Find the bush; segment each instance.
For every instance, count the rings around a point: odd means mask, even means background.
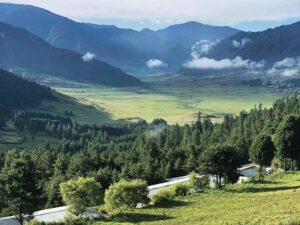
[[[105,197],[104,199],[106,207],[108,210],[112,210],[120,208],[135,208],[139,203],[142,204],[148,204],[150,199],[146,196],[148,195],[147,183],[146,181],[136,180],[128,181],[122,180],[122,181],[112,184],[109,188],[105,193]]]
[[[68,206],[68,210],[76,215],[82,215],[88,206],[89,207],[94,206],[102,202],[103,198],[103,196],[101,190],[101,185],[97,182],[96,182],[94,178],[84,178],[80,177],[82,178],[74,179],[70,180],[66,182],[60,184],[61,193],[64,201]]]
[[[192,192],[199,192],[203,191],[208,188],[209,188],[210,181],[209,177],[205,175],[206,176],[199,176],[194,172],[189,175],[189,184]]]
[[[178,183],[179,184],[175,184],[173,187],[172,185],[172,190],[175,196],[186,196],[190,194],[190,188],[189,184],[183,183]]]
[[[274,158],[271,163],[272,170],[273,169],[276,171],[281,168],[283,167],[282,164],[282,162],[279,158],[275,157]]]
[[[171,200],[175,197],[175,195],[174,191],[170,188],[166,189],[163,189],[156,193],[151,197],[151,202],[155,204],[157,204]]]

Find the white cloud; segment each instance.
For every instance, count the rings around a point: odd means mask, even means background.
[[[272,68],[267,71],[267,74],[270,75],[278,75],[286,77],[290,77],[300,75],[300,69],[298,68],[290,68],[286,69],[285,67],[285,69],[281,68],[282,69],[272,67]]]
[[[289,57],[287,58],[286,58],[282,60],[275,63],[274,66],[276,68],[289,67],[293,67],[300,66],[300,57],[296,58]]]
[[[237,68],[258,69],[264,67],[265,63],[264,61],[256,62],[248,60],[243,60],[241,57],[237,56],[236,58],[232,59],[224,59],[218,60],[211,58],[203,57],[195,59],[192,60],[183,65],[183,66],[187,68],[200,69],[222,69]]]
[[[82,56],[83,61],[88,62],[89,62],[95,59],[96,57],[96,55],[90,52],[87,52],[86,54]]]
[[[294,76],[299,74],[299,70],[297,69],[285,69],[287,70],[283,70],[281,74],[282,76],[289,77]]]
[[[151,69],[154,68],[163,67],[167,67],[167,64],[162,61],[158,59],[151,59],[146,62],[147,67]]]
[[[267,74],[270,75],[274,75],[278,74],[278,70],[273,67],[267,71]]]
[[[239,41],[233,40],[232,43],[233,47],[236,48],[240,49],[244,48],[247,43],[251,42],[251,39],[242,39]]]
[[[300,17],[300,0],[229,0],[219,0],[217,1],[205,0],[130,0],[52,0],[6,0],[5,2],[19,3],[24,4],[31,4],[49,9],[59,14],[70,17],[77,20],[94,21],[101,21],[101,19],[111,19],[139,21],[146,20],[166,21],[171,20],[175,22],[180,22],[194,20],[212,24],[221,24],[234,25],[243,22],[268,21],[275,21],[291,19]]]
[[[198,58],[204,55],[208,54],[208,52],[220,41],[199,40],[201,41],[197,42],[193,45],[191,50],[192,50],[191,54],[192,58]]]

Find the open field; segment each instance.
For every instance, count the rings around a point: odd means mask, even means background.
[[[96,222],[92,225],[103,225],[114,224],[123,225],[131,224],[180,225],[233,225],[243,225],[247,224],[252,225],[295,225],[300,224],[300,201],[296,200],[300,198],[300,172],[293,173],[279,174],[268,178],[263,182],[232,185],[221,191],[213,190],[193,196],[177,198],[174,202],[159,206],[153,206],[149,208],[123,211],[113,214],[109,222]]]
[[[179,82],[165,81],[154,82],[147,80],[145,81],[149,88],[145,89],[122,89],[102,87],[89,85],[72,87],[71,85],[65,86],[54,86],[55,89],[62,93],[73,97],[83,104],[88,104],[106,113],[106,117],[100,118],[97,121],[105,123],[114,120],[127,120],[141,118],[151,122],[155,118],[162,118],[173,124],[177,123],[181,124],[193,122],[199,110],[205,115],[211,116],[216,121],[227,113],[237,114],[242,110],[248,110],[255,105],[262,103],[264,107],[269,107],[280,95],[275,89],[263,87],[253,87],[231,84],[225,84],[202,79],[195,79],[195,80]]]

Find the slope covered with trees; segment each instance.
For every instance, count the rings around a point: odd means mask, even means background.
[[[54,99],[55,98],[52,93],[52,90],[49,88],[26,80],[8,72],[0,69],[0,126],[4,125],[4,121],[10,116],[13,110],[18,109],[23,109],[27,107],[37,106],[44,100]]]
[[[289,25],[281,26],[273,29],[269,29],[261,32],[240,32],[228,38],[223,40],[215,47],[209,52],[208,56],[212,58],[219,59],[229,58],[232,59],[238,56],[242,57],[244,59],[248,59],[252,60],[257,61],[265,60],[271,66],[276,62],[284,59],[288,57],[299,57],[300,47],[299,41],[300,39],[300,22]],[[234,43],[238,43],[239,46],[234,45]]]

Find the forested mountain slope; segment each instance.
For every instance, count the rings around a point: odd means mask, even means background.
[[[161,69],[178,68],[188,59],[192,46],[197,42],[204,39],[212,41],[221,40],[230,36],[238,32],[238,30],[228,27],[219,27],[206,25],[195,22],[190,22],[183,24],[175,25],[156,31],[145,29],[140,32],[129,29],[122,29],[114,26],[110,26],[79,23],[37,7],[25,5],[6,4],[2,3],[0,6],[0,21],[6,22],[18,27],[23,28],[38,36],[54,46],[64,48],[84,54],[89,51],[95,54],[97,58],[122,69],[133,70],[147,68],[146,62],[151,59],[157,59],[163,61],[166,65]]]
[[[276,62],[284,59],[288,57],[300,57],[300,22],[289,25],[281,26],[274,29],[270,29],[260,32],[240,32],[222,41],[215,47],[209,52],[208,56],[215,59],[221,59],[228,58],[232,59],[238,56],[242,57],[244,59],[248,59],[256,61],[264,60],[270,65]]]
[[[31,72],[42,73],[48,74],[73,80],[84,82],[92,82],[103,85],[122,87],[125,86],[136,86],[143,84],[136,78],[126,74],[120,70],[96,59],[90,53],[84,56],[78,53],[73,52],[69,50],[61,49],[52,46],[43,40],[23,29],[17,28],[5,23],[0,22],[0,66],[7,68],[21,68]]]
[[[13,109],[23,109],[27,107],[31,107],[39,105],[43,100],[47,100],[54,99],[54,97],[50,88],[25,80],[10,73],[6,71],[0,69],[0,127],[2,123],[3,125],[3,120],[9,116]]]

